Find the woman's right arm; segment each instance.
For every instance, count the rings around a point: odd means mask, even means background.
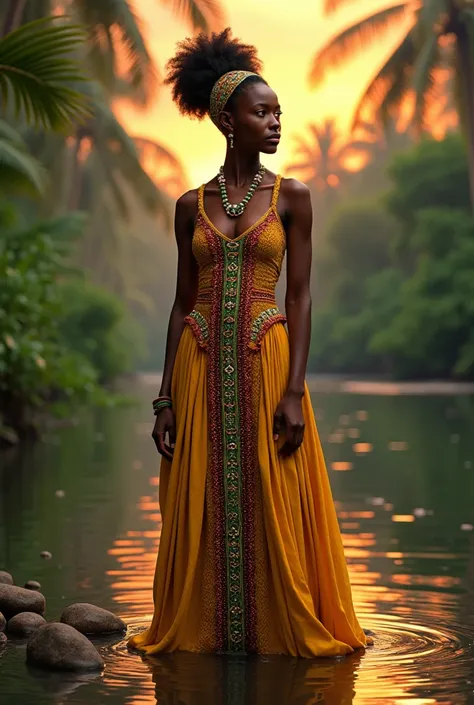
[[[196,301],[198,282],[198,266],[192,251],[192,241],[197,210],[197,193],[195,189],[186,193],[177,200],[175,215],[175,234],[178,252],[178,259],[176,293],[169,320],[166,344],[165,360],[162,381],[159,396],[171,396],[171,386],[173,370],[178,347],[185,324],[184,319],[193,309]],[[175,441],[175,430],[174,415],[171,409],[165,408],[158,414],[152,435],[160,453],[170,460],[172,456],[172,446]],[[170,447],[165,444],[165,433],[169,434]]]

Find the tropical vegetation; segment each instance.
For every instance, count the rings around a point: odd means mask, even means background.
[[[369,45],[371,41],[399,28],[400,36],[396,47],[377,72],[362,95],[354,115],[355,122],[368,111],[385,121],[398,116],[403,106],[407,108],[407,98],[414,94],[412,122],[420,130],[432,121],[432,111],[438,107],[443,90],[442,77],[447,71],[452,79],[449,83],[468,147],[471,209],[474,213],[474,54],[473,49],[474,23],[474,9],[470,0],[422,0],[418,2],[402,0],[388,6],[384,3],[378,10],[367,12],[365,6],[360,3],[360,19],[344,26],[342,30],[325,42],[315,54],[309,78],[314,86],[321,82],[330,69],[340,65]],[[346,0],[324,0],[324,11],[330,15],[345,5]]]
[[[326,301],[315,312],[310,368],[314,370],[338,373],[381,375],[399,378],[474,378],[474,221],[470,212],[469,181],[466,153],[460,135],[451,135],[440,141],[426,139],[392,159],[388,170],[392,185],[387,194],[375,200],[347,204],[333,215],[327,234],[328,251],[320,267],[326,269],[330,290]]]
[[[141,288],[156,275],[146,266],[150,258],[150,242],[130,226],[137,211],[157,218],[163,233],[170,224],[170,192],[187,184],[183,168],[171,152],[157,142],[128,133],[114,114],[113,101],[120,98],[146,107],[157,94],[160,76],[141,30],[141,21],[127,0],[107,2],[68,0],[60,7],[66,14],[59,16],[55,1],[8,0],[0,9],[0,265],[0,438],[12,440],[37,436],[44,409],[68,401],[109,403],[110,399],[100,389],[137,364],[137,355],[145,354],[144,332],[136,322],[137,312],[146,311],[150,316],[153,303]],[[168,1],[164,3],[193,29],[208,29],[223,20],[220,5],[213,0]],[[146,265],[132,276],[130,262],[139,256]]]

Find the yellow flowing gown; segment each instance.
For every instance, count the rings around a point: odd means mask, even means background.
[[[279,311],[274,296],[286,247],[285,232],[277,211],[280,176],[276,178],[270,209],[253,226],[232,241],[211,223],[204,209],[204,184],[198,191],[199,208],[193,240],[193,251],[199,265],[199,286],[195,308],[187,318],[173,369],[172,396],[178,432],[172,463],[162,459],[159,497],[163,521],[154,584],[154,616],[150,628],[130,639],[129,645],[149,654],[179,650],[203,652],[283,654],[302,657],[341,656],[366,645],[366,637],[355,616],[341,538],[321,446],[307,388],[303,400],[305,435],[301,447],[290,457],[282,460],[273,437],[273,415],[287,385],[289,370],[289,343],[284,317]]]

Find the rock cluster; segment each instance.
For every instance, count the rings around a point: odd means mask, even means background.
[[[9,638],[23,639],[28,638],[26,653],[28,666],[51,669],[56,671],[87,672],[100,671],[105,666],[102,657],[86,635],[104,635],[122,633],[126,631],[126,624],[113,613],[89,603],[78,603],[68,606],[63,612],[59,622],[47,623],[43,616],[46,609],[46,599],[40,591],[42,586],[36,581],[28,581],[24,588],[15,586],[12,576],[4,571],[0,571],[0,654]]]
[[[4,584],[0,583],[0,610],[7,619],[9,619],[22,612],[33,612],[41,615],[45,612],[46,602],[44,596],[39,592],[34,591],[8,584]]]

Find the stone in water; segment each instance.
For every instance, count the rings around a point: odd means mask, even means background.
[[[97,606],[87,603],[77,603],[67,607],[62,613],[60,621],[73,627],[83,634],[103,634],[121,632],[126,631],[127,627],[123,621],[111,612]]]
[[[34,633],[38,628],[46,624],[45,620],[40,614],[29,612],[24,612],[18,614],[10,619],[7,625],[7,630],[9,635],[13,635],[19,637],[27,637]]]
[[[38,581],[30,580],[26,582],[24,587],[29,590],[40,591],[41,589],[41,585]]]
[[[39,592],[34,591],[15,586],[5,585],[0,585],[0,611],[8,619],[22,612],[34,612],[40,614],[44,613],[46,604],[45,597]]]
[[[13,584],[14,582],[12,577],[11,574],[5,571],[0,571],[0,584],[14,585]]]
[[[29,664],[45,668],[63,671],[95,671],[102,670],[104,666],[103,660],[97,650],[86,637],[68,624],[52,623],[40,627],[29,640],[27,647],[27,660]]]

